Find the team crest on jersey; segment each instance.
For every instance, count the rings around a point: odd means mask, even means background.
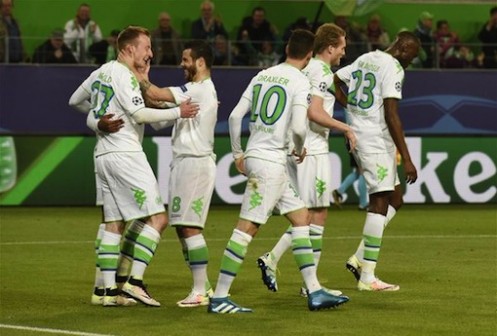
[[[142,105],[144,102],[143,98],[138,96],[136,96],[132,98],[132,103],[137,106],[140,105]]]
[[[400,92],[402,87],[401,83],[400,82],[396,82],[395,85],[395,89]]]
[[[324,93],[325,91],[326,93],[327,87],[325,82],[321,82],[320,84],[319,82],[319,90]]]
[[[311,103],[311,94],[308,94],[307,99],[307,104],[310,105]]]

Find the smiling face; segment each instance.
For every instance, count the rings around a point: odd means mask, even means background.
[[[330,64],[332,66],[338,66],[340,63],[340,59],[345,55],[346,41],[344,36],[340,36],[338,40],[338,43],[336,47],[330,46],[330,51],[331,55]]]
[[[197,60],[194,61],[191,55],[191,49],[185,49],[182,54],[182,59],[181,64],[180,64],[184,71],[185,79],[188,81],[193,81],[195,76],[197,73],[197,66],[196,64]]]
[[[150,38],[144,34],[140,34],[136,39],[134,44],[130,45],[133,62],[135,68],[142,68],[146,66],[151,60],[153,56]]]

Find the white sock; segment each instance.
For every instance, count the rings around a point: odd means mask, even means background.
[[[375,273],[374,273],[381,246],[381,240],[383,235],[384,225],[387,217],[380,214],[368,212],[363,231],[363,236],[368,236],[371,243],[368,245],[365,237],[364,258],[362,268],[360,281],[367,283],[372,283],[375,279]]]
[[[312,247],[310,243],[309,226],[302,226],[300,227],[292,227],[292,243],[293,253],[296,259],[306,286],[310,294],[322,288],[318,281],[316,271],[316,267],[313,262]],[[304,239],[309,239],[308,246],[304,246],[304,244],[298,244],[302,246],[299,246],[295,243]],[[304,256],[305,259],[307,259],[306,254],[308,254],[312,259],[311,261],[304,260],[304,262],[297,260]],[[305,263],[313,265],[302,268]]]
[[[393,218],[396,214],[396,209],[390,205],[389,204],[386,216],[386,220],[384,226],[386,228],[388,224]],[[361,241],[355,253],[356,256],[360,262],[363,262],[364,260],[363,256],[364,252],[364,240],[361,240]]]
[[[237,229],[234,229],[223,255],[221,262],[221,268],[213,297],[218,298],[223,298],[228,296],[230,288],[238,271],[240,268],[243,261],[234,256],[227,251],[232,241],[241,247],[234,252],[243,258],[252,239],[252,236]]]
[[[160,240],[160,233],[150,225],[144,225],[142,231],[138,237],[135,246],[135,253],[130,275],[132,278],[142,280],[146,268],[150,262],[153,257],[158,244]],[[140,257],[136,258],[138,254]]]
[[[95,247],[95,251],[97,260],[97,265],[98,263],[98,254],[99,246],[101,243],[102,238],[105,230],[105,223],[101,223],[97,232],[96,241],[97,243]],[[96,266],[95,271],[95,281],[94,286],[98,288],[103,288],[104,284],[103,275],[100,269],[100,267]]]
[[[271,251],[271,256],[274,263],[277,264],[281,258],[284,253],[291,247],[291,242],[292,238],[291,233],[291,225],[284,233],[276,244]]]
[[[106,259],[108,260],[115,259],[115,264],[117,265],[119,246],[121,239],[121,235],[107,231],[104,231],[102,237],[100,247],[102,248],[104,246],[113,247],[115,250],[115,254],[100,255],[100,258]],[[116,286],[115,280],[117,266],[114,270],[106,270],[102,271],[103,280],[105,288],[112,288]]]
[[[206,291],[207,273],[207,260],[205,260],[205,263],[192,264],[190,261],[189,266],[192,273],[193,281],[193,290],[198,293],[205,295]],[[203,249],[207,247],[204,237],[202,233],[184,239],[184,240],[189,251],[194,250]]]
[[[317,270],[319,264],[321,253],[321,249],[324,231],[324,226],[322,226],[315,224],[310,224],[310,238],[313,249],[314,262]],[[318,242],[318,248],[316,248],[316,242]]]

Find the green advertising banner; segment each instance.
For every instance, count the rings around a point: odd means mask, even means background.
[[[92,205],[95,201],[95,180],[92,154],[96,139],[92,137],[15,136],[10,139],[2,141],[2,157],[0,161],[0,181],[5,181],[0,197],[0,205]],[[405,203],[497,203],[497,137],[408,137],[407,141],[413,161],[418,170],[418,180],[414,185],[404,186],[405,191],[404,198]],[[246,179],[236,172],[230,150],[229,137],[217,137],[215,144],[215,151],[217,155],[217,176],[213,204],[240,204]],[[158,179],[163,198],[167,200],[169,169],[172,155],[169,137],[145,137],[143,146]],[[329,157],[333,172],[333,185],[329,192],[338,187],[341,181],[350,172],[349,159],[342,137],[330,138],[331,150]],[[357,203],[357,188],[349,190],[346,198],[348,203]]]

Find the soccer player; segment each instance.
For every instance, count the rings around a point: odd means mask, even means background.
[[[106,293],[103,302],[104,306],[120,305],[115,276],[118,263],[120,241],[126,221],[138,219],[144,223],[142,231],[136,239],[133,263],[129,279],[123,286],[122,290],[134,298],[150,306],[160,306],[159,302],[152,298],[146,291],[142,281],[144,273],[154,254],[162,231],[167,227],[167,218],[156,179],[143,151],[141,143],[144,130],[144,123],[174,120],[180,117],[194,117],[198,110],[198,106],[187,102],[176,108],[166,110],[146,108],[137,80],[130,69],[145,67],[153,57],[149,32],[144,28],[130,26],[121,32],[117,40],[119,52],[118,60],[106,63],[90,75],[71,96],[69,104],[81,111],[89,111],[98,119],[111,112],[123,120],[122,128],[118,132],[107,134],[96,133],[98,138],[95,154],[96,169],[102,188],[105,227],[100,244],[98,262],[103,275]]]
[[[339,70],[335,75],[336,98],[342,105],[347,106],[347,119],[358,138],[356,150],[354,154],[358,164],[362,170],[367,186],[370,202],[363,230],[363,238],[356,253],[346,262],[347,268],[353,272],[358,281],[357,286],[359,290],[372,291],[398,291],[400,286],[382,281],[374,274],[380,250],[384,228],[402,205],[402,195],[396,161],[396,147],[403,159],[403,166],[407,183],[414,183],[417,178],[417,171],[411,160],[405,140],[401,123],[398,113],[398,102],[402,97],[402,86],[404,79],[404,70],[418,54],[420,47],[420,40],[412,32],[401,32],[386,51],[375,51],[364,54],[350,65]],[[348,85],[348,97],[342,90],[343,85]]]
[[[344,30],[334,24],[328,23],[318,27],[314,44],[314,52],[315,56],[303,70],[311,84],[312,99],[308,111],[309,120],[305,146],[307,150],[306,160],[298,165],[292,156],[288,156],[287,165],[289,174],[293,184],[297,186],[300,195],[309,210],[310,220],[310,235],[314,258],[314,262],[317,269],[320,259],[323,234],[330,202],[331,168],[329,161],[329,136],[330,128],[344,132],[353,149],[356,141],[355,137],[349,126],[333,118],[334,97],[333,74],[330,67],[339,65],[341,59],[345,54],[346,43]],[[277,264],[283,254],[292,244],[291,228],[290,226],[271,251],[260,257],[257,262],[262,274],[262,280],[269,290],[277,291],[276,270]],[[302,296],[307,296],[305,285],[300,291]],[[333,290],[329,292],[336,295],[342,295],[340,291]]]
[[[191,119],[178,119],[174,121],[172,141],[173,158],[170,171],[168,210],[170,225],[175,227],[179,239],[182,245],[185,260],[191,271],[193,279],[193,287],[189,295],[184,299],[177,302],[179,307],[194,307],[207,305],[209,301],[208,292],[213,293],[207,275],[208,249],[203,233],[215,182],[216,170],[214,148],[214,132],[217,119],[218,103],[216,90],[211,78],[211,68],[213,61],[213,51],[206,41],[197,40],[186,43],[182,55],[181,65],[188,83],[179,87],[159,88],[148,81],[147,74],[140,84],[147,98],[153,101],[168,101],[177,104],[190,100],[195,103],[199,103],[200,109],[196,117]],[[152,124],[154,128],[159,129],[171,125],[167,122],[159,124]]]
[[[285,215],[292,225],[292,248],[295,259],[309,291],[308,300],[308,309],[313,310],[335,307],[348,301],[348,297],[332,295],[323,290],[317,278],[309,235],[308,212],[288,176],[286,166],[286,143],[289,136],[294,140],[294,154],[300,162],[304,159],[306,152],[304,145],[306,133],[306,116],[311,97],[309,81],[301,71],[311,59],[314,40],[314,36],[311,32],[297,29],[293,33],[286,48],[288,57],[285,62],[260,72],[252,79],[229,118],[231,144],[237,170],[248,177],[238,222],[230,238],[221,261],[221,267],[215,291],[208,308],[209,313],[238,313],[251,312],[252,309],[239,306],[228,298],[229,289],[240,268],[247,251],[249,244],[258,231],[260,226],[266,223],[276,206],[280,213]],[[250,134],[245,152],[241,148],[241,130],[242,118],[248,111],[252,111],[250,118]]]

